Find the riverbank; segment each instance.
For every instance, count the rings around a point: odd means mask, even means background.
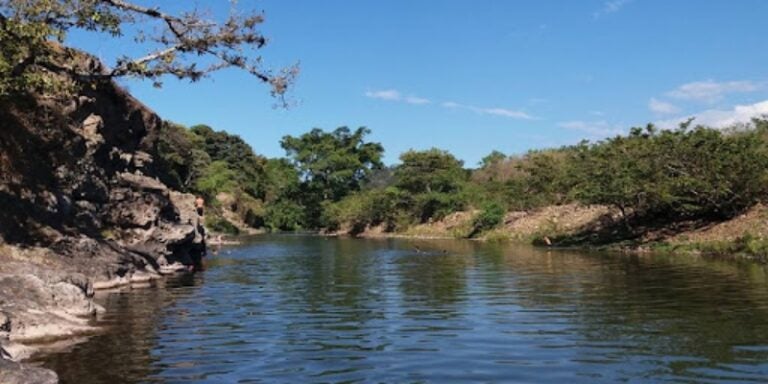
[[[645,253],[649,252],[699,254],[726,257],[742,257],[763,261],[768,257],[768,207],[761,204],[756,205],[742,214],[725,221],[692,220],[669,223],[641,223],[629,221],[630,229],[618,209],[598,205],[588,206],[577,204],[557,205],[532,210],[508,212],[498,227],[481,233],[470,239],[481,241],[505,241],[551,247],[597,249],[630,253]],[[399,232],[389,232],[383,225],[368,227],[363,231],[352,235],[347,228],[325,234],[333,236],[351,236],[366,238],[465,239],[471,233],[473,220],[479,211],[463,211],[453,213],[440,220],[416,225]]]

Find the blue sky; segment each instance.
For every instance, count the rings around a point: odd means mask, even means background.
[[[161,90],[144,81],[122,80],[132,93],[166,119],[188,125],[203,123],[241,135],[259,153],[272,157],[285,155],[278,143],[282,135],[297,135],[316,127],[328,130],[341,126],[368,126],[373,132],[369,139],[381,142],[386,149],[385,162],[393,164],[404,150],[437,147],[448,150],[472,166],[493,149],[516,155],[531,149],[577,143],[583,139],[596,140],[651,122],[670,127],[689,116],[699,116],[700,122],[717,126],[746,121],[753,115],[768,114],[768,51],[766,47],[768,0],[609,0],[560,1],[420,0],[384,1],[240,0],[237,7],[264,10],[266,18],[263,30],[270,43],[261,52],[266,65],[275,69],[300,62],[301,74],[289,96],[296,104],[287,109],[275,108],[266,86],[238,71],[226,70],[196,84],[168,79]],[[109,61],[122,52],[139,53],[128,44],[77,32],[68,41]],[[214,15],[230,8],[226,0],[197,1],[199,8],[212,8]],[[169,1],[141,1],[167,7],[180,7]]]

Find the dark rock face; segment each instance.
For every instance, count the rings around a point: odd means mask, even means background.
[[[6,357],[23,358],[26,353],[17,343],[38,338],[59,337],[87,330],[80,317],[91,315],[98,309],[89,304],[93,289],[152,278],[196,263],[205,251],[202,228],[194,208],[194,196],[173,191],[160,182],[153,160],[162,122],[159,117],[111,81],[84,88],[75,96],[61,99],[32,95],[0,100],[0,344]],[[3,361],[0,357],[0,383],[17,383],[13,372],[38,372]],[[66,51],[70,60],[79,60],[85,65],[99,65],[95,60],[80,53]],[[55,375],[40,374],[34,382],[56,382]]]
[[[158,116],[113,83],[108,82],[85,88],[75,97],[63,99],[30,96],[0,101],[0,193],[0,239],[9,245],[45,247],[71,259],[67,265],[95,279],[109,279],[138,268],[158,267],[157,259],[169,262],[190,259],[189,251],[202,241],[191,197],[181,197],[158,180],[158,172],[153,165],[153,157],[162,122]],[[93,258],[108,259],[110,263],[93,263]],[[79,53],[79,60],[93,60]],[[100,270],[94,270],[94,264],[99,264]]]

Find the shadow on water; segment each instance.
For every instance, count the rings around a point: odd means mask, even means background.
[[[149,377],[157,371],[151,364],[157,360],[152,351],[158,347],[157,333],[165,317],[174,312],[173,305],[176,300],[192,294],[201,282],[200,278],[188,274],[154,282],[152,286],[132,289],[128,288],[113,291],[97,292],[96,301],[108,311],[98,319],[97,325],[105,328],[105,332],[90,338],[87,342],[75,345],[69,349],[37,358],[48,368],[55,370],[59,375],[62,384],[112,383],[116,384],[137,382],[141,378]]]
[[[59,371],[65,383],[203,382],[207,383],[254,382],[546,382],[645,381],[692,382],[767,381],[768,370],[768,280],[763,266],[661,256],[637,257],[578,252],[551,251],[521,246],[460,241],[338,239],[306,236],[258,236],[241,245],[223,249],[203,275],[168,289],[150,289],[107,297],[109,332],[75,348],[71,353],[46,356],[43,364]]]

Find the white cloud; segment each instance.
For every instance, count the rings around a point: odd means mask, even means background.
[[[530,120],[534,118],[526,113],[522,111],[513,110],[502,108],[479,108],[473,107],[472,110],[478,113],[483,114],[494,115],[513,118],[518,119],[523,119]]]
[[[532,120],[536,118],[523,111],[504,108],[494,107],[489,108],[487,107],[480,107],[462,104],[450,101],[441,103],[441,107],[452,109],[465,109],[481,115],[492,115],[512,118],[517,119]]]
[[[648,107],[653,113],[661,115],[666,115],[675,114],[680,112],[680,108],[671,103],[662,101],[655,98],[651,98],[648,103]]]
[[[603,7],[599,10],[593,13],[594,18],[598,18],[605,15],[617,12],[626,5],[632,2],[634,0],[610,0],[603,3]]]
[[[738,124],[748,123],[755,117],[768,116],[768,100],[756,103],[745,105],[737,105],[728,110],[722,110],[714,109],[706,110],[694,115],[695,119],[693,124],[709,126],[715,128],[724,128]],[[678,118],[661,121],[656,123],[659,127],[669,129],[677,127],[682,122],[686,121],[690,118],[686,116]]]
[[[440,105],[446,108],[460,108],[461,106],[461,105],[455,102],[450,101],[448,102],[444,102]]]
[[[489,115],[505,117],[517,119],[533,120],[535,118],[523,111],[497,107],[480,107],[462,104],[450,101],[440,103],[440,106],[450,109],[462,109],[471,111],[481,115]],[[403,102],[414,105],[420,105],[431,104],[432,100],[412,95],[404,96],[398,91],[393,89],[388,90],[372,91],[365,92],[365,96],[370,98],[389,101]]]
[[[387,90],[373,91],[367,91],[365,94],[366,97],[377,99],[392,101],[398,101],[401,99],[401,95],[399,91],[392,89]]]
[[[387,89],[389,90],[369,91],[365,92],[365,96],[370,98],[382,100],[389,101],[405,102],[409,104],[418,105],[428,104],[432,102],[428,99],[412,95],[404,96],[398,91],[394,89]]]
[[[674,90],[667,92],[668,96],[679,99],[706,102],[715,102],[721,100],[726,94],[733,93],[740,93],[753,92],[762,88],[762,85],[751,81],[741,81],[719,82],[710,80],[694,82],[681,85]]]
[[[624,130],[618,125],[609,123],[604,120],[598,121],[568,121],[559,123],[558,126],[567,129],[580,131],[588,134],[592,138],[603,138],[624,133]]]
[[[405,98],[405,102],[416,105],[428,104],[432,102],[428,99],[414,96],[409,96]]]

